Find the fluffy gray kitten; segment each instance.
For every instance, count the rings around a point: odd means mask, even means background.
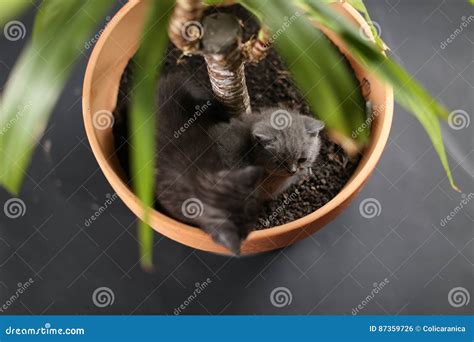
[[[229,168],[253,165],[264,167],[264,175],[259,183],[258,196],[265,200],[274,199],[291,185],[303,179],[312,173],[311,169],[319,154],[321,144],[319,134],[324,127],[324,123],[311,117],[303,115],[297,112],[278,108],[267,108],[261,112],[257,112],[245,115],[239,118],[233,118],[227,123],[221,123],[213,127],[210,132],[214,140],[218,142],[220,155]]]
[[[171,73],[162,77],[159,84],[158,99],[159,110],[157,120],[157,132],[156,197],[160,210],[177,220],[203,228],[216,242],[221,244],[234,253],[239,255],[241,243],[255,226],[263,201],[254,193],[263,173],[262,167],[250,165],[243,167],[227,167],[220,155],[217,144],[211,138],[209,132],[215,125],[229,121],[228,110],[215,99],[211,91],[201,85],[196,77],[180,73]]]

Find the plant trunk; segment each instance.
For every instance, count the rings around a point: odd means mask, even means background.
[[[245,62],[256,63],[265,57],[268,49],[268,31],[261,29],[257,38],[242,44],[242,29],[239,20],[233,15],[222,13],[213,14],[206,17],[200,22],[203,11],[202,0],[177,0],[175,8],[169,24],[169,35],[171,40],[185,55],[196,54],[202,54],[206,62],[209,76],[213,91],[218,99],[227,106],[232,114],[239,115],[251,112],[250,99],[246,84],[244,66]]]
[[[245,57],[246,61],[252,63],[257,63],[261,61],[261,60],[265,58],[271,45],[270,36],[269,31],[265,28],[261,28],[258,33],[257,39],[252,39],[247,42],[244,46],[243,52]]]
[[[244,57],[242,51],[242,30],[239,22],[235,16],[223,13],[218,13],[206,17],[203,22],[204,32],[202,39],[202,50],[207,66],[209,76],[213,91],[219,100],[226,105],[233,114],[238,115],[251,112],[250,100],[245,80],[244,63]]]
[[[203,32],[201,24],[199,22],[203,12],[202,0],[176,0],[175,8],[169,22],[168,31],[170,39],[176,47],[183,51],[184,54],[188,55],[194,53],[198,47],[200,38],[202,37]]]

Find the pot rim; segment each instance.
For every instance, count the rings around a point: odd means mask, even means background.
[[[352,177],[335,197],[319,209],[303,217],[285,224],[251,232],[245,241],[246,244],[273,238],[292,231],[303,229],[314,221],[322,218],[349,200],[354,194],[358,192],[373,171],[381,156],[389,136],[393,114],[393,90],[389,84],[383,83],[385,97],[382,121],[380,115],[373,120],[378,120],[378,138],[368,144],[374,147],[370,155],[364,155]],[[92,122],[91,104],[93,75],[101,52],[108,38],[119,23],[141,0],[130,0],[119,10],[105,28],[93,49],[86,70],[83,87],[83,115],[86,132],[94,154],[102,171],[117,194],[138,217],[142,217],[143,211],[140,200],[125,183],[120,176],[111,166],[110,160],[113,156],[106,156],[100,144]],[[202,243],[194,243],[191,247],[227,254],[228,252],[213,242],[214,246],[209,247],[209,236],[199,228],[184,224],[165,215],[152,208],[149,213],[150,225],[158,232],[179,242],[189,245],[185,240],[193,239]],[[348,3],[344,2],[335,4],[348,14],[358,25],[368,29],[368,24],[359,13]],[[188,237],[184,239],[177,238],[178,230],[186,229]],[[268,250],[273,248],[265,248],[262,250]],[[243,250],[244,255],[249,253]]]

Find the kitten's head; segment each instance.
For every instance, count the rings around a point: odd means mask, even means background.
[[[255,226],[262,204],[262,200],[258,199],[256,189],[260,180],[263,175],[263,171],[261,167],[249,166],[245,168],[234,170],[217,172],[211,179],[200,184],[200,195],[203,199],[204,204],[203,213],[199,219],[199,224],[216,242],[221,244],[236,255],[240,254],[240,245],[242,240],[246,238],[249,233]]]
[[[260,116],[258,120],[252,125],[252,137],[256,145],[254,150],[257,162],[264,167],[266,171],[274,175],[286,177],[296,173],[302,170],[309,169],[315,161],[319,153],[320,147],[320,142],[319,133],[324,127],[324,123],[311,117],[302,115],[298,113],[276,108],[272,108],[266,110],[260,114],[255,114]]]

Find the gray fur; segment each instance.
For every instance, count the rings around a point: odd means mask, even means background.
[[[241,242],[255,226],[263,201],[254,193],[263,172],[259,166],[227,167],[219,154],[216,143],[210,137],[208,132],[211,128],[223,122],[228,122],[228,110],[221,104],[192,77],[181,74],[168,74],[161,79],[159,89],[157,128],[156,198],[161,211],[178,220],[202,228],[216,241],[234,253],[239,255]],[[194,121],[190,121],[195,115],[196,108],[208,103],[207,109]],[[194,208],[192,212],[187,203],[193,203]],[[183,124],[191,122],[184,131]]]
[[[220,155],[229,168],[253,165],[264,167],[264,175],[259,184],[259,197],[265,199],[274,198],[287,189],[291,185],[301,180],[312,172],[311,168],[319,155],[320,147],[319,133],[324,127],[323,122],[308,116],[301,115],[297,112],[284,110],[280,108],[268,108],[260,112],[256,112],[233,119],[227,123],[222,123],[213,127],[210,132],[214,140],[218,141]]]

